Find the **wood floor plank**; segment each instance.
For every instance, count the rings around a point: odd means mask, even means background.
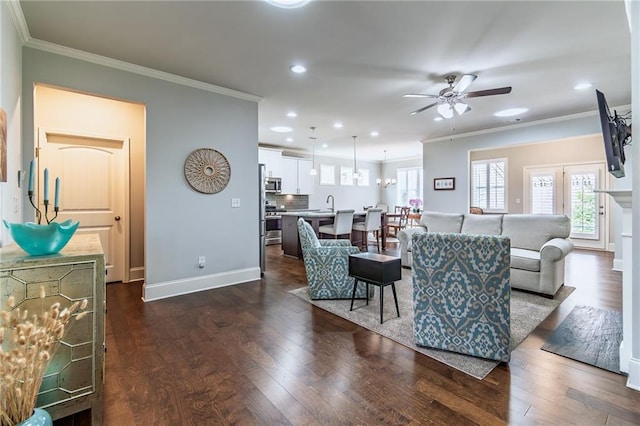
[[[142,284],[108,284],[107,293],[106,337],[107,341],[104,424],[118,426],[141,425],[323,425],[378,424],[401,425],[491,425],[495,424],[532,425],[619,425],[640,424],[640,393],[625,387],[625,377],[543,351],[539,349],[576,304],[621,310],[621,274],[611,270],[611,254],[576,250],[567,259],[566,283],[577,289],[513,351],[511,362],[500,365],[480,381],[422,354],[318,308],[288,293],[306,284],[304,265],[300,260],[283,257],[279,246],[268,246],[267,270],[262,280],[151,302],[141,302]],[[56,426],[88,425],[86,412],[55,421]],[[398,255],[398,245],[390,245],[385,254]]]

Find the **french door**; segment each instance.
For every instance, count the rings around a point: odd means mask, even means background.
[[[553,214],[566,214],[571,220],[571,232],[570,237],[576,246],[581,248],[604,249],[606,244],[607,214],[604,195],[593,191],[606,188],[605,181],[605,163],[587,163],[589,164],[565,165],[542,167],[528,167],[524,169],[524,213]]]

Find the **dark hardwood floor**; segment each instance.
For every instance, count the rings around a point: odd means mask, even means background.
[[[621,274],[611,270],[611,254],[576,250],[568,258],[566,283],[577,288],[513,353],[511,363],[501,365],[480,381],[412,350],[315,307],[287,292],[307,284],[302,261],[284,257],[278,246],[268,246],[267,272],[262,280],[143,304],[140,284],[108,284],[107,344],[104,419],[106,425],[203,425],[226,424],[250,425],[405,424],[438,424],[455,425],[478,424],[627,425],[640,424],[640,393],[625,387],[627,378],[543,351],[539,348],[574,306],[581,304],[621,310]],[[385,253],[398,255],[398,247],[393,244]]]

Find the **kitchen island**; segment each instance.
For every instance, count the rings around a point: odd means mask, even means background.
[[[318,235],[319,226],[333,223],[335,214],[330,211],[299,211],[297,212],[281,212],[282,222],[282,248],[285,256],[295,257],[302,259],[302,254],[298,234],[297,222],[300,217],[309,223]],[[382,249],[386,249],[386,227],[387,219],[384,212],[382,215],[381,240],[381,245]],[[359,222],[364,221],[367,212],[354,212],[354,222]],[[351,240],[353,245],[358,245],[361,243],[360,238],[360,231],[352,234]]]

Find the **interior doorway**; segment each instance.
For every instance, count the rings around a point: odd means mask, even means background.
[[[34,89],[34,122],[37,129],[34,154],[38,167],[37,198],[42,205],[42,178],[45,167],[49,172],[49,187],[53,188],[55,178],[60,177],[61,184],[59,222],[68,218],[80,221],[79,232],[99,234],[104,249],[107,266],[107,282],[121,281],[127,282],[144,280],[145,162],[145,105],[71,91],[66,89],[37,84]]]
[[[595,189],[607,189],[607,182],[606,165],[602,162],[591,163],[532,167],[525,167],[523,180],[524,208],[524,213],[551,214],[566,214],[571,220],[571,232],[570,237],[576,247],[602,250],[606,248],[608,224],[608,201],[603,194],[594,192]]]

